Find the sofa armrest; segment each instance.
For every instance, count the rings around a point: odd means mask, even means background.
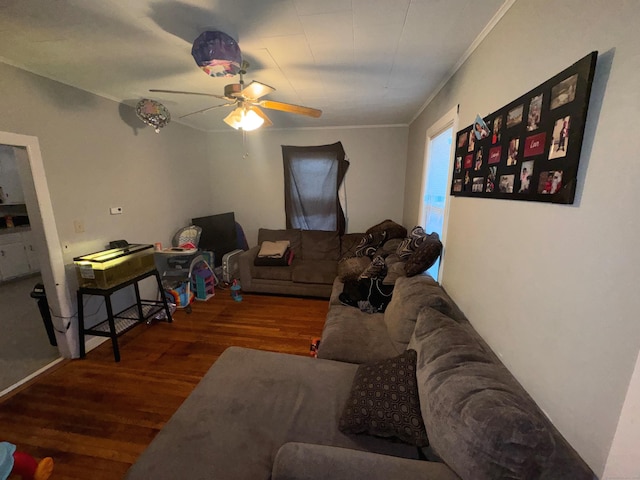
[[[239,255],[238,260],[241,287],[245,290],[249,291],[251,289],[252,277],[252,273],[254,260],[260,249],[260,245],[255,246]]]
[[[339,447],[291,442],[283,445],[277,453],[272,470],[272,480],[324,480],[328,478],[335,480],[352,480],[356,478],[366,478],[370,480],[386,480],[395,478],[427,480],[460,480],[458,476],[443,463],[415,460]]]

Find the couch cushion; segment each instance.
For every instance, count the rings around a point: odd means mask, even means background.
[[[458,476],[443,463],[428,461],[418,461],[331,446],[306,443],[296,443],[290,442],[280,448],[276,457],[272,473],[272,480],[334,480],[351,480],[358,479],[377,480],[410,479],[433,480],[461,480]]]
[[[385,261],[387,265],[387,273],[383,281],[384,284],[395,284],[397,279],[402,276],[406,276],[405,267],[405,262],[399,260],[399,258],[395,253],[386,257]]]
[[[220,356],[202,380],[137,460],[126,476],[127,480],[212,479],[268,479],[278,450],[285,443],[303,441],[414,458],[418,457],[415,447],[370,436],[345,435],[337,429],[339,416],[348,396],[357,366],[293,355],[230,347]]]
[[[373,257],[380,246],[385,242],[386,238],[386,232],[380,232],[365,234],[362,238],[360,242],[357,246],[355,252],[356,256],[364,256]]]
[[[353,257],[349,258],[345,258],[339,261],[337,267],[337,275],[342,282],[351,281],[355,281],[367,268],[371,263],[371,259],[368,257]]]
[[[356,248],[362,239],[364,235],[363,233],[348,233],[350,234],[345,234],[340,238],[341,244],[341,259],[348,258],[355,256],[355,252]]]
[[[301,258],[302,245],[301,230],[297,229],[270,229],[260,228],[258,232],[258,245],[261,245],[265,241],[271,241],[273,242],[283,240],[288,240],[290,243],[290,248],[293,250],[296,257]]]
[[[332,260],[337,261],[340,257],[340,238],[337,231],[301,230],[302,248],[302,254],[301,258],[305,260]]]
[[[291,278],[292,281],[301,283],[320,284],[332,284],[337,275],[337,262],[329,260],[312,260],[296,261],[295,258],[292,265]]]
[[[290,281],[292,277],[293,266],[285,266],[281,265],[273,266],[256,266],[255,263],[252,269],[254,279],[273,280]],[[295,265],[295,258],[294,263]]]
[[[434,232],[426,238],[423,242],[406,260],[405,271],[407,276],[413,276],[423,272],[433,265],[441,254],[442,250],[442,243],[440,242],[438,234]]]
[[[407,236],[407,229],[403,226],[389,219],[386,219],[378,224],[373,226],[366,230],[366,234],[373,233],[386,232],[386,239],[392,239],[399,238],[401,239]]]
[[[448,314],[453,309],[453,303],[434,279],[428,275],[421,275],[412,277],[397,277],[392,298],[385,312],[385,320],[390,338],[399,353],[405,350],[411,338],[419,312],[422,308],[429,306]]]
[[[428,236],[424,230],[421,226],[415,226],[411,231],[408,236],[408,237],[404,239],[398,247],[397,252],[396,252],[402,260],[406,260],[425,240]]]
[[[425,308],[420,313],[410,346],[418,352],[417,373],[422,414],[433,449],[460,477],[478,480],[492,480],[498,478],[518,478],[526,479],[543,478],[540,474],[554,449],[554,441],[541,413],[535,404],[502,364],[497,363],[489,353],[459,324],[445,315],[431,308]]]
[[[397,252],[398,248],[402,243],[404,239],[396,238],[392,238],[394,239],[387,240],[380,246],[376,252],[376,255],[381,255],[386,258],[388,256],[393,254],[394,256]]]
[[[318,358],[329,359],[352,363],[366,363],[393,357],[398,354],[388,337],[387,330],[382,313],[375,313],[371,314],[365,313],[353,307],[333,303],[330,308],[326,318],[318,351]],[[339,281],[335,281],[332,298],[342,291],[343,286]]]
[[[416,377],[416,350],[407,350],[399,356],[376,362],[359,365],[352,385],[350,394],[339,421],[339,430],[345,433],[366,434],[384,437],[395,437],[409,444],[424,447],[428,445],[427,433],[421,416]]]

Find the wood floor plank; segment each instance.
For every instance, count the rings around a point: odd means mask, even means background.
[[[220,290],[208,302],[195,302],[191,315],[182,310],[175,312],[173,323],[157,322],[150,325],[140,325],[119,338],[121,362],[115,363],[110,341],[88,353],[85,359],[71,361],[37,378],[19,392],[0,399],[0,439],[15,443],[19,449],[39,458],[52,456],[56,465],[51,480],[120,480],[129,468],[225,349],[233,345],[307,356],[311,339],[320,335],[328,309],[327,300],[244,294],[243,302],[232,301],[228,291]]]

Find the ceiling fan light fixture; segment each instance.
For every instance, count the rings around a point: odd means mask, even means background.
[[[237,75],[240,71],[242,67],[242,55],[239,47],[236,41],[231,37],[225,33],[220,31],[205,31],[194,40],[191,53],[198,66],[209,76],[218,77],[229,77]]]
[[[255,130],[261,127],[265,121],[252,107],[250,108],[238,107],[229,114],[223,121],[235,129],[240,129],[246,131],[250,131]]]

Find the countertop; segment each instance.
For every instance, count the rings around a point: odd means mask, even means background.
[[[26,232],[31,231],[31,229],[29,225],[24,225],[22,226],[13,227],[7,228],[0,228],[0,235],[4,235],[8,234]]]

